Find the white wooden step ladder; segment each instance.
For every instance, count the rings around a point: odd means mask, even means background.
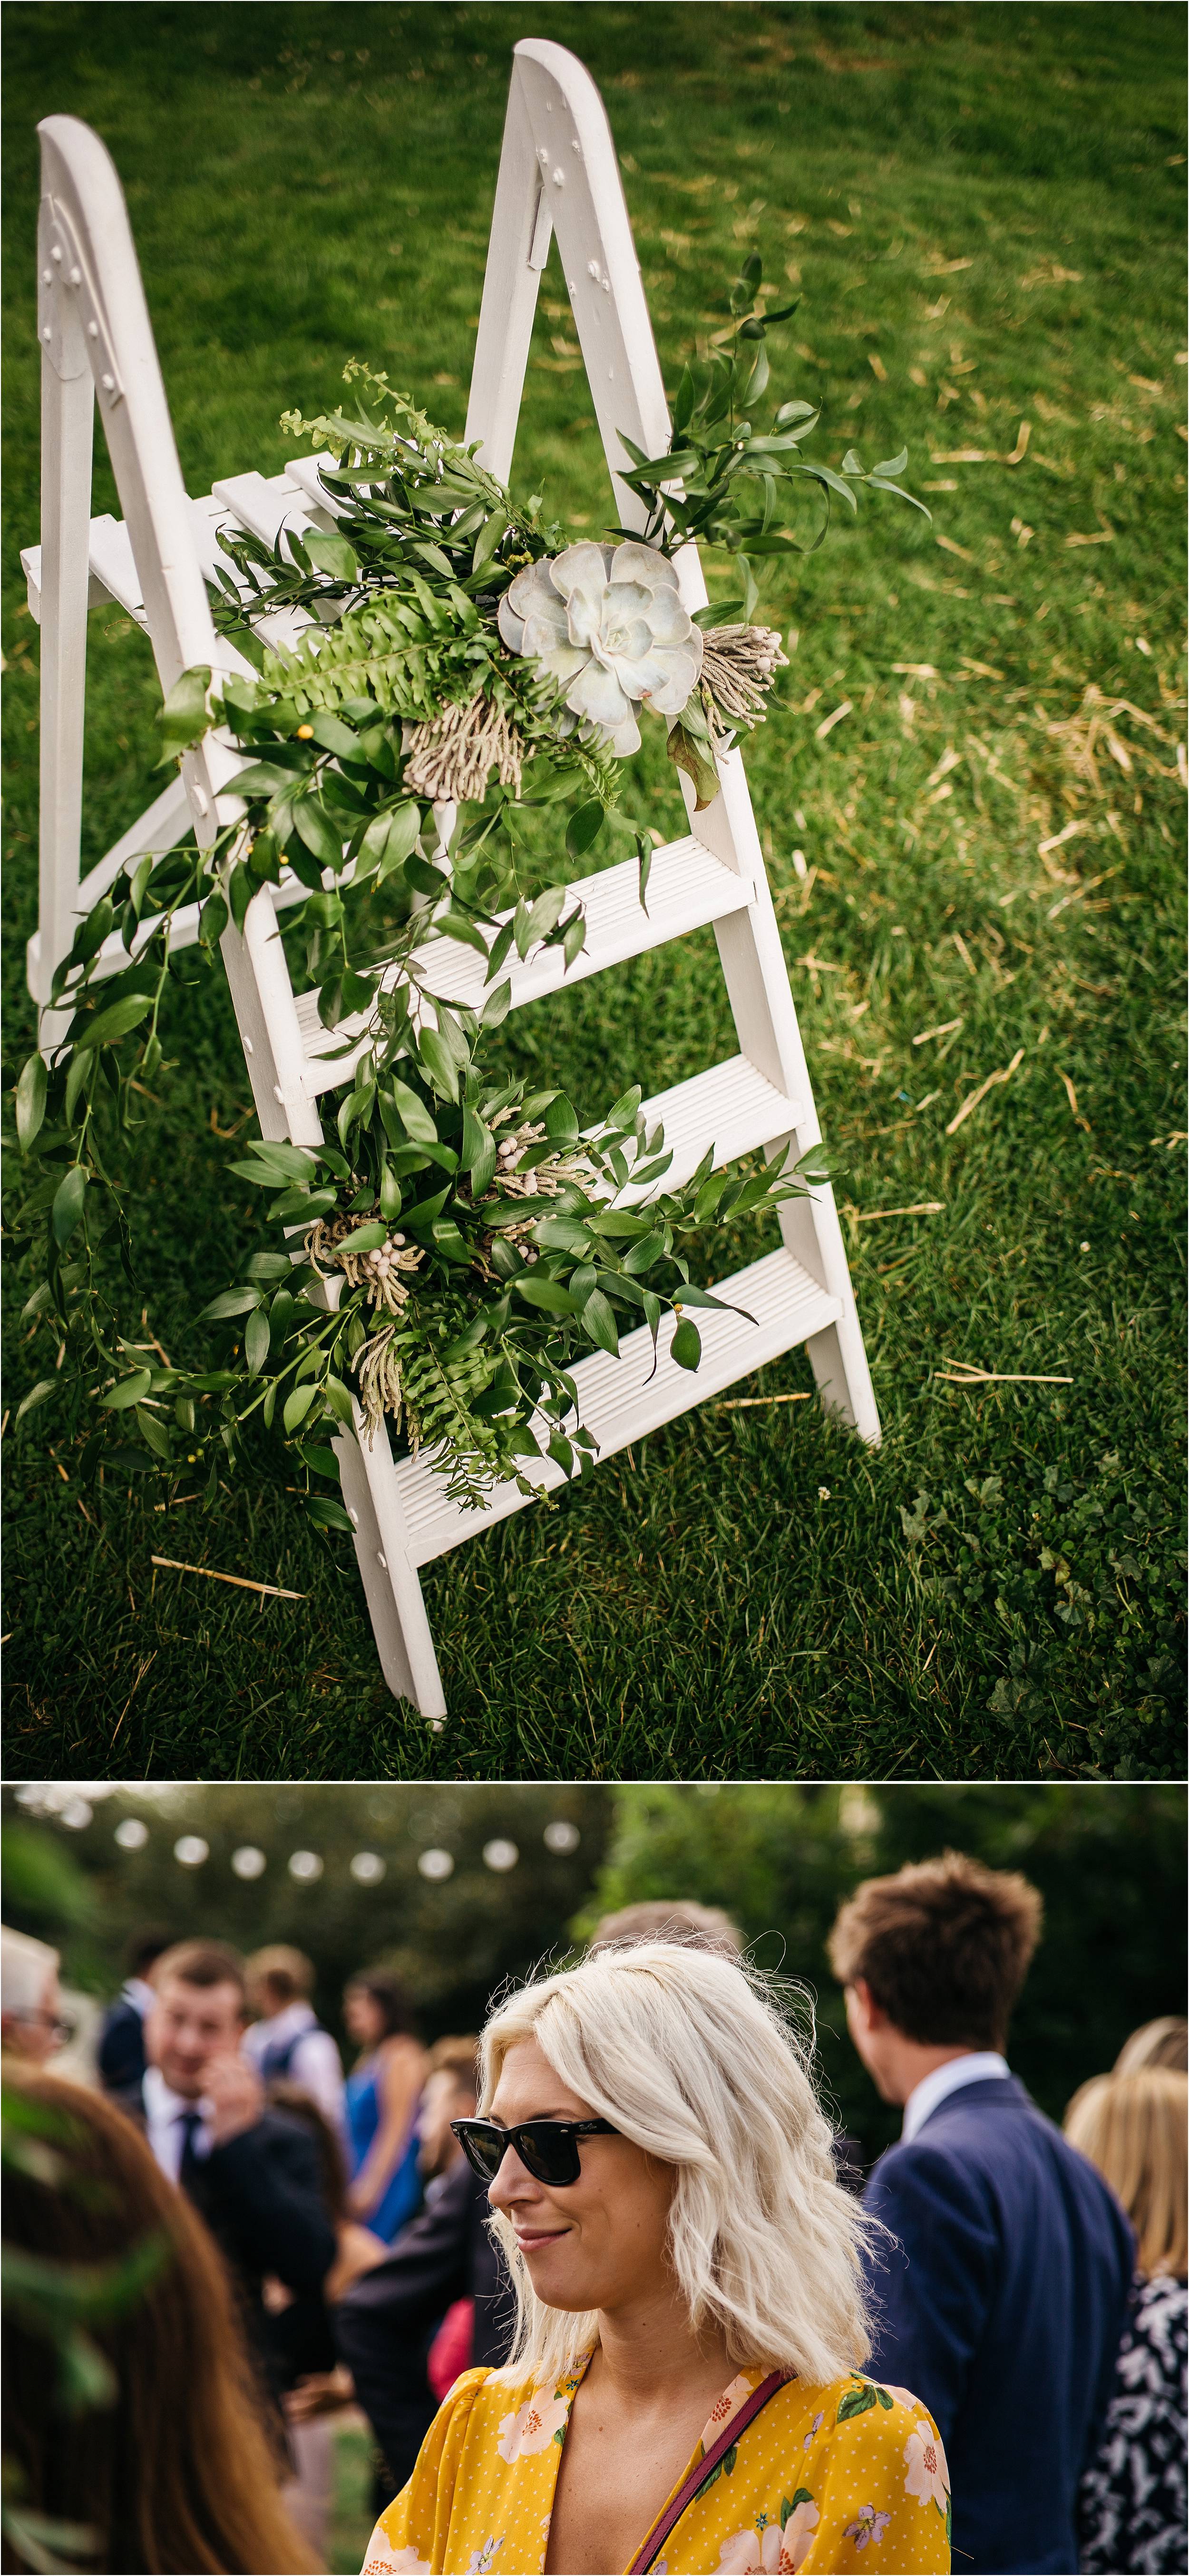
[[[164,693],[195,663],[226,673],[249,667],[213,624],[206,586],[227,523],[273,541],[282,525],[333,524],[316,457],[294,460],[281,475],[235,474],[195,500],[185,493],[123,195],[105,146],[77,119],[53,116],[41,124],[43,188],[38,248],[43,397],[42,544],[22,556],[33,614],[42,622],[40,904],[27,967],[47,1050],[63,1032],[65,1015],[48,1007],[53,972],[86,914],[132,852],[167,852],[191,829],[204,847],[236,809],[224,792],[243,755],[215,734],[183,759],[181,774],[84,878],[79,860],[87,610],[113,600],[149,634]],[[664,453],[671,433],[663,386],[606,112],[586,69],[563,47],[536,38],[516,45],[465,434],[495,477],[508,481],[541,272],[555,234],[621,524],[642,529],[644,507],[618,477],[624,432],[649,456]],[[690,932],[713,924],[740,1052],[644,1104],[649,1124],[662,1117],[679,1182],[712,1146],[716,1164],[753,1151],[805,1153],[821,1141],[810,1081],[742,762],[734,751],[720,760],[721,793],[706,811],[691,818],[691,833],[656,851],[643,912],[636,863],[609,868],[571,888],[587,907],[587,943],[567,980],[606,970]],[[781,1247],[716,1286],[755,1318],[708,1312],[699,1319],[704,1358],[695,1376],[654,1351],[646,1328],[625,1337],[618,1362],[598,1351],[575,1368],[582,1415],[606,1457],[798,1344],[806,1345],[822,1401],[875,1443],[879,1425],[833,1194],[824,1186],[780,1209]],[[336,1443],[364,1587],[387,1685],[431,1720],[446,1715],[440,1674],[419,1580],[419,1567],[522,1507],[526,1495],[506,1482],[475,1512],[455,1505],[429,1459],[394,1458],[384,1437]],[[275,912],[306,891],[289,877],[253,897],[240,935],[229,925],[221,944],[262,1135],[319,1144],[318,1094],[346,1080],[352,1058],[327,1053],[345,1034],[321,1029],[315,995],[294,996]],[[97,400],[125,519],[90,516],[93,400]],[[510,961],[513,1008],[562,986],[559,950]],[[478,999],[482,961],[448,942],[433,950],[436,989]],[[707,597],[696,549],[675,557],[684,604],[693,613]],[[527,1467],[542,1492],[565,1480],[546,1458]],[[174,944],[197,937],[196,919],[175,922]],[[99,967],[126,962],[118,938]]]

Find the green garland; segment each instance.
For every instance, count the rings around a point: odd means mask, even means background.
[[[58,1344],[58,1365],[24,1395],[18,1422],[53,1403],[70,1436],[85,1432],[80,1470],[205,1472],[209,1502],[228,1467],[299,1474],[315,1522],[348,1529],[331,1441],[356,1423],[440,1464],[453,1497],[472,1505],[545,1452],[570,1474],[595,1442],[576,1420],[575,1361],[641,1324],[691,1370],[702,1350],[691,1312],[722,1304],[690,1279],[683,1239],[784,1200],[826,1174],[820,1157],[738,1178],[704,1165],[672,1192],[662,1130],[647,1133],[636,1085],[587,1133],[565,1095],[503,1078],[490,1051],[511,999],[504,961],[555,944],[572,966],[586,938],[582,909],[561,886],[530,897],[519,879],[520,814],[556,805],[575,861],[609,828],[631,836],[645,901],[652,832],[618,807],[623,771],[599,725],[576,718],[536,650],[510,649],[500,607],[517,576],[579,551],[535,495],[523,506],[385,380],[353,361],[356,414],[284,421],[335,459],[323,472],[328,526],[267,545],[226,529],[214,620],[252,662],[255,678],[186,671],[160,711],[167,764],[217,726],[246,756],[230,787],[243,812],[205,848],[130,861],[81,924],[51,989],[66,1032],[19,1070],[14,1101],[23,1180],[8,1239],[41,1269],[23,1315]],[[279,1236],[204,1313],[232,1333],[224,1364],[195,1372],[156,1364],[160,1348],[126,1328],[123,1299],[136,1282],[124,1163],[137,1121],[133,1093],[163,1069],[159,1019],[168,989],[211,971],[217,946],[265,886],[307,889],[285,917],[287,937],[301,937],[323,1027],[352,1066],[333,1106],[337,1145],[252,1144],[231,1171],[269,1194]],[[667,727],[669,755],[692,774],[700,804],[717,792],[714,753],[764,715],[780,639],[754,624],[756,557],[816,546],[776,515],[809,482],[854,507],[856,483],[894,492],[903,456],[866,474],[852,452],[838,475],[799,453],[818,416],[810,404],[783,404],[765,435],[749,419],[768,379],[764,332],[794,308],[762,314],[755,258],[731,290],[732,346],[682,374],[671,452],[625,474],[649,508],[648,543],[663,558],[699,536],[739,558],[741,595],[700,613],[699,680]],[[485,960],[484,1000],[473,1009],[434,990],[441,941],[462,942]],[[186,906],[198,907],[197,946],[171,946],[171,928]],[[130,961],[110,972],[113,939]]]

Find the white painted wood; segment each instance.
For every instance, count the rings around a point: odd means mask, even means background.
[[[184,802],[169,788],[79,886],[77,814],[70,830],[72,723],[80,736],[87,599],[114,600],[149,631],[164,687],[196,660],[223,671],[251,667],[213,627],[203,579],[228,562],[218,532],[231,521],[274,544],[282,527],[332,526],[339,507],[322,492],[318,456],[291,460],[280,475],[234,474],[194,501],[184,493],[120,187],[101,143],[73,118],[43,124],[49,373],[46,445],[50,476],[42,544],[23,555],[30,591],[50,629],[53,796],[39,931],[30,949],[30,986],[43,994],[79,913],[116,874],[133,841],[168,849],[191,822],[204,844],[237,810],[225,792],[241,754],[216,736],[183,762]],[[564,48],[536,38],[517,45],[466,429],[492,472],[508,479],[540,275],[556,236],[621,520],[640,528],[644,510],[618,478],[624,432],[655,455],[669,442],[665,397],[606,115],[590,77]],[[587,908],[587,945],[567,977],[560,949],[506,962],[516,1007],[710,924],[714,927],[741,1052],[644,1103],[650,1125],[663,1119],[675,1185],[712,1149],[718,1164],[755,1150],[802,1153],[819,1141],[812,1091],[740,755],[722,759],[720,796],[692,820],[692,833],[655,853],[643,913],[635,859],[580,881],[570,890]],[[781,1213],[784,1246],[723,1285],[754,1317],[698,1315],[704,1358],[696,1375],[675,1368],[665,1345],[656,1369],[647,1332],[629,1335],[619,1363],[598,1352],[577,1367],[583,1415],[607,1455],[803,1341],[823,1396],[872,1440],[879,1425],[832,1193],[820,1190]],[[519,1489],[502,1485],[477,1514],[448,1503],[445,1480],[427,1460],[395,1459],[386,1436],[336,1443],[364,1586],[388,1687],[440,1721],[445,1701],[416,1568],[522,1505]],[[241,937],[229,929],[222,947],[263,1135],[319,1142],[318,1094],[343,1081],[356,1058],[327,1054],[359,1025],[322,1032],[315,994],[294,998],[276,923],[277,908],[303,892],[292,880],[253,899]],[[89,518],[89,403],[93,375],[125,519]],[[474,1004],[483,998],[483,964],[464,945],[428,942],[421,962],[439,993]],[[682,596],[692,611],[707,597],[695,549],[677,557]],[[302,612],[281,611],[268,624],[285,641],[309,624]],[[533,1475],[542,1490],[563,1481],[549,1462]],[[197,932],[186,916],[174,928],[179,943]]]
[[[708,1150],[712,1151],[715,1168],[761,1149],[774,1149],[793,1132],[800,1110],[799,1104],[771,1085],[748,1058],[739,1055],[654,1095],[641,1104],[648,1130],[663,1124],[666,1150],[673,1154],[672,1164],[659,1187],[679,1189],[696,1171]],[[648,1193],[648,1184],[638,1190],[629,1183],[622,1195],[624,1205],[637,1205]]]
[[[568,892],[586,912],[586,945],[567,972],[561,947],[539,949],[523,961],[512,950],[499,975],[511,983],[511,1006],[515,1009],[722,919],[748,903],[751,886],[726,868],[691,836],[655,850],[647,888],[647,910],[639,902],[639,867],[635,858],[573,883]],[[440,996],[478,1009],[487,991],[485,961],[464,943],[440,938],[426,944],[413,963]],[[309,1081],[319,1089],[343,1081],[357,1059],[357,1053],[320,1063],[325,1051],[365,1027],[365,1014],[345,1019],[334,1032],[324,1031],[317,1017],[317,993],[299,996],[297,1010],[310,1059]],[[501,926],[513,916],[506,911],[496,916]]]
[[[534,310],[536,277],[526,264],[524,203],[538,187],[548,205],[622,525],[642,528],[646,512],[614,472],[624,458],[621,431],[652,456],[664,453],[670,438],[669,414],[610,131],[599,94],[582,65],[561,46],[536,38],[518,43],[493,224],[488,283],[482,306],[466,435],[480,441],[480,458],[505,480],[509,473]],[[798,1156],[821,1141],[809,1078],[741,757],[736,750],[720,761],[721,794],[696,820],[697,835],[726,868],[738,869],[754,890],[749,906],[716,924],[716,936],[741,1049],[775,1087],[803,1105],[795,1143]],[[832,1193],[827,1187],[782,1212],[782,1233],[812,1276],[840,1301],[840,1327],[809,1351],[821,1395],[870,1441],[879,1440],[878,1417]],[[691,613],[708,598],[696,549],[689,545],[675,557],[682,596]],[[498,364],[496,343],[502,327],[511,342]],[[692,821],[693,789],[683,775],[681,783]]]
[[[89,593],[87,534],[90,518],[93,386],[86,341],[79,317],[61,291],[58,275],[61,253],[50,211],[42,206],[38,234],[42,436],[42,562],[43,607],[40,678],[40,774],[39,915],[46,952],[55,961],[68,950],[74,935],[73,896],[79,872],[85,695],[86,624]],[[49,975],[37,999],[48,995]]]
[[[662,1327],[660,1359],[654,1376],[651,1336],[643,1327],[623,1339],[618,1360],[600,1351],[579,1362],[573,1373],[580,1396],[581,1418],[600,1441],[600,1458],[608,1456],[710,1398],[833,1322],[836,1306],[783,1248],[714,1285],[713,1292],[744,1307],[753,1319],[702,1311],[695,1317],[704,1348],[697,1374],[679,1368],[667,1354],[672,1326]],[[444,1479],[427,1460],[404,1459],[395,1470],[415,1563],[422,1564],[522,1507],[527,1499],[513,1483],[499,1485],[479,1512],[449,1502]],[[548,1460],[525,1462],[527,1478],[545,1492],[565,1482],[563,1470]]]
[[[216,673],[251,667],[214,629],[204,578],[217,537],[210,506],[192,503],[184,490],[124,202],[113,166],[100,140],[76,119],[56,117],[42,123],[44,294],[53,300],[42,344],[52,355],[84,358],[88,438],[81,452],[81,398],[69,409],[51,394],[46,413],[47,503],[37,575],[54,686],[49,698],[55,765],[48,778],[52,865],[44,869],[37,972],[46,976],[69,945],[79,898],[78,839],[53,821],[70,807],[72,722],[81,747],[86,607],[94,558],[105,590],[147,627],[164,691],[192,664],[209,664]],[[316,1106],[304,1083],[305,1057],[271,889],[264,888],[249,905],[242,936],[229,925],[222,949],[262,1134],[312,1145],[322,1141]],[[414,1697],[426,1714],[439,1715],[443,1694],[386,1442],[381,1456],[345,1444],[359,1562],[385,1673],[394,1692]],[[191,822],[202,847],[240,810],[224,791],[243,758],[231,740],[212,735],[180,765]],[[125,520],[104,525],[90,520],[89,432],[93,378]],[[60,1035],[61,1014],[55,1014],[44,1041]],[[135,831],[164,819],[152,808]]]

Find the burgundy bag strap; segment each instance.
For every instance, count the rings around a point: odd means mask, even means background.
[[[675,2525],[716,2468],[769,2401],[795,2375],[785,2371],[773,2371],[761,2382],[731,2419],[709,2451],[689,2473],[657,2524],[651,2530],[632,2561],[628,2576],[645,2576],[652,2569]]]

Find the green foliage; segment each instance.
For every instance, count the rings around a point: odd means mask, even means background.
[[[268,1192],[290,1245],[300,1233],[306,1255],[253,1253],[244,1284],[215,1297],[205,1315],[244,1334],[223,1371],[177,1383],[196,1408],[186,1439],[202,1442],[202,1416],[219,1396],[219,1435],[230,1463],[246,1462],[245,1428],[258,1414],[266,1431],[283,1433],[304,1476],[338,1472],[327,1443],[354,1420],[347,1382],[353,1380],[372,1438],[387,1421],[407,1445],[439,1460],[453,1498],[477,1506],[493,1481],[509,1477],[534,1494],[520,1461],[548,1455],[572,1475],[596,1443],[572,1414],[577,1403],[573,1363],[594,1347],[617,1353],[619,1329],[646,1324],[657,1352],[663,1316],[674,1314],[673,1357],[695,1369],[701,1342],[683,1307],[729,1309],[690,1280],[685,1238],[777,1204],[805,1189],[800,1168],[774,1163],[749,1178],[712,1173],[712,1152],[679,1190],[660,1187],[670,1161],[661,1126],[648,1130],[637,1085],[585,1136],[566,1096],[496,1076],[485,1066],[480,1015],[438,1003],[436,1028],[415,1025],[404,997],[385,997],[377,1039],[360,1060],[337,1121],[345,1152],[257,1142],[232,1170]],[[137,1370],[104,1399],[126,1407],[149,1395],[155,1373]],[[318,1525],[350,1527],[327,1517],[325,1498],[310,1485]],[[627,1189],[648,1194],[635,1209],[621,1203]]]
[[[726,552],[742,588],[739,596],[715,602],[698,620],[708,627],[739,617],[751,622],[759,598],[754,559],[815,552],[827,533],[832,493],[856,514],[856,485],[895,495],[930,519],[926,506],[894,482],[909,461],[907,448],[865,472],[853,448],[847,451],[840,472],[800,455],[802,444],[820,426],[821,407],[798,398],[780,403],[766,432],[753,429],[751,416],[769,388],[771,369],[765,344],[767,331],[796,312],[799,299],[768,309],[762,299],[763,259],[755,250],[746,256],[728,297],[733,330],[717,333],[705,363],[686,361],[673,405],[671,449],[651,461],[625,434],[622,441],[636,462],[621,478],[649,506],[648,537],[672,554],[691,541]],[[800,482],[816,485],[826,504],[817,532],[807,543],[777,517],[781,504],[795,501]],[[680,495],[669,488],[680,477]]]
[[[49,1063],[30,1057],[16,1082],[17,1145],[39,1177],[15,1216],[16,1247],[44,1246],[33,1331],[57,1335],[73,1366],[27,1392],[18,1419],[57,1399],[75,1429],[99,1405],[88,1447],[92,1481],[105,1455],[169,1476],[198,1467],[213,1503],[220,1468],[248,1466],[244,1424],[293,1443],[316,1527],[351,1531],[345,1509],[311,1482],[308,1444],[354,1428],[353,1383],[373,1438],[385,1417],[445,1468],[450,1496],[475,1507],[501,1478],[535,1492],[518,1461],[548,1453],[569,1474],[590,1447],[569,1369],[585,1348],[619,1353],[617,1308],[652,1331],[673,1311],[672,1358],[695,1371],[702,1344],[682,1305],[719,1302],[692,1285],[677,1236],[778,1204],[807,1185],[792,1167],[746,1179],[712,1178],[712,1149],[689,1186],[628,1215],[615,1200],[659,1181],[668,1165],[662,1129],[646,1136],[638,1085],[584,1144],[569,1101],[490,1074],[480,1035],[507,1016],[511,986],[496,984],[480,1012],[441,999],[433,952],[443,937],[477,948],[491,986],[508,952],[561,945],[567,971],[584,945],[583,911],[556,885],[525,902],[514,859],[523,766],[549,806],[576,799],[564,836],[571,860],[591,850],[618,790],[599,729],[578,728],[536,660],[507,650],[494,620],[514,571],[565,543],[533,498],[524,508],[384,378],[353,360],[344,372],[367,390],[358,418],[284,419],[333,454],[321,476],[333,530],[260,540],[226,531],[217,602],[219,626],[255,646],[259,624],[282,608],[308,618],[295,644],[265,643],[257,680],[184,671],[158,717],[170,759],[220,725],[249,756],[227,785],[244,813],[203,848],[128,860],[80,926],[51,991],[72,1018]],[[195,1373],[148,1365],[125,1329],[98,1253],[114,1218],[125,1283],[136,1285],[121,1165],[142,1079],[160,1068],[159,1017],[169,977],[184,972],[170,934],[182,904],[199,906],[203,955],[249,912],[286,869],[310,890],[288,930],[304,928],[322,1025],[365,1035],[336,1114],[340,1152],[258,1144],[238,1172],[278,1191],[275,1212],[311,1257],[253,1254],[246,1283],[215,1296],[202,1319],[240,1327],[231,1367]],[[393,932],[362,964],[348,937],[362,890],[383,885]],[[456,783],[423,774],[445,759],[435,733],[460,712],[478,730]],[[702,745],[674,750],[710,797],[718,786],[705,719],[690,711]],[[735,467],[734,366],[725,397],[696,407],[709,419],[728,409],[730,458],[707,487],[725,492]],[[411,1238],[418,1275],[384,1290],[384,1267]],[[328,1315],[322,1254],[350,1283]],[[95,990],[115,938],[131,962]],[[692,530],[667,526],[660,505],[653,532],[663,549]],[[134,1412],[140,1447],[128,1450],[119,1416]],[[643,904],[650,836],[637,826]],[[768,372],[763,352],[747,361],[748,387]]]
[[[866,2161],[898,2134],[899,2113],[880,2105],[847,2037],[843,1999],[829,1972],[824,1948],[838,1908],[857,1882],[955,1847],[997,1868],[1021,1869],[1044,1896],[1045,1932],[1013,2021],[1011,2063],[1045,2111],[1058,2120],[1078,2083],[1111,2065],[1129,2031],[1151,2017],[1183,2009],[1185,1934],[1184,1792],[1180,1788],[1052,1786],[701,1787],[634,1787],[617,1794],[614,1833],[594,1895],[574,1929],[587,1936],[599,1913],[645,1899],[680,1896],[725,1907],[739,1923],[758,1965],[805,1988],[802,2015],[814,2006],[823,2067],[844,2129],[859,2138]]]
[[[598,1784],[496,1785],[268,1784],[244,1780],[141,1795],[133,1784],[96,1803],[91,1824],[73,1831],[49,1821],[46,1836],[84,1876],[98,1929],[99,1959],[89,1944],[83,1956],[89,1977],[106,1996],[119,1991],[126,1939],[147,1923],[162,1924],[180,1938],[217,1934],[246,1952],[278,1941],[296,1944],[316,1963],[318,2013],[347,2047],[341,2012],[342,1986],[361,1966],[388,1964],[407,1982],[424,2039],[478,2029],[493,1995],[508,1981],[524,1981],[539,1961],[568,1954],[571,1918],[588,1901],[612,1823],[612,1792]],[[200,1868],[184,1868],[172,1857],[176,1839],[185,1833],[202,1835],[211,1855]],[[122,1852],[112,1840],[116,1824],[131,1814],[148,1825],[148,1839],[138,1851]],[[297,1881],[286,1867],[292,1851],[311,1847],[324,1864],[317,1881]],[[241,1880],[230,1863],[245,1844],[264,1851],[267,1867],[254,1881]],[[483,1860],[486,1844],[511,1840],[520,1856],[510,1870],[494,1871]],[[446,1851],[454,1865],[449,1877],[429,1879],[417,1867],[426,1850]],[[385,1872],[376,1884],[359,1880],[349,1866],[360,1851],[378,1856]],[[560,1823],[577,1832],[575,1847],[559,1852],[544,1841],[546,1829]],[[69,1980],[78,1978],[80,1946],[68,1930],[63,1959]]]
[[[86,1927],[92,1916],[92,1900],[88,1883],[75,1865],[68,1849],[27,1824],[7,1823],[3,1834],[2,1865],[6,1921],[16,1928],[52,1938],[60,1929]]]

